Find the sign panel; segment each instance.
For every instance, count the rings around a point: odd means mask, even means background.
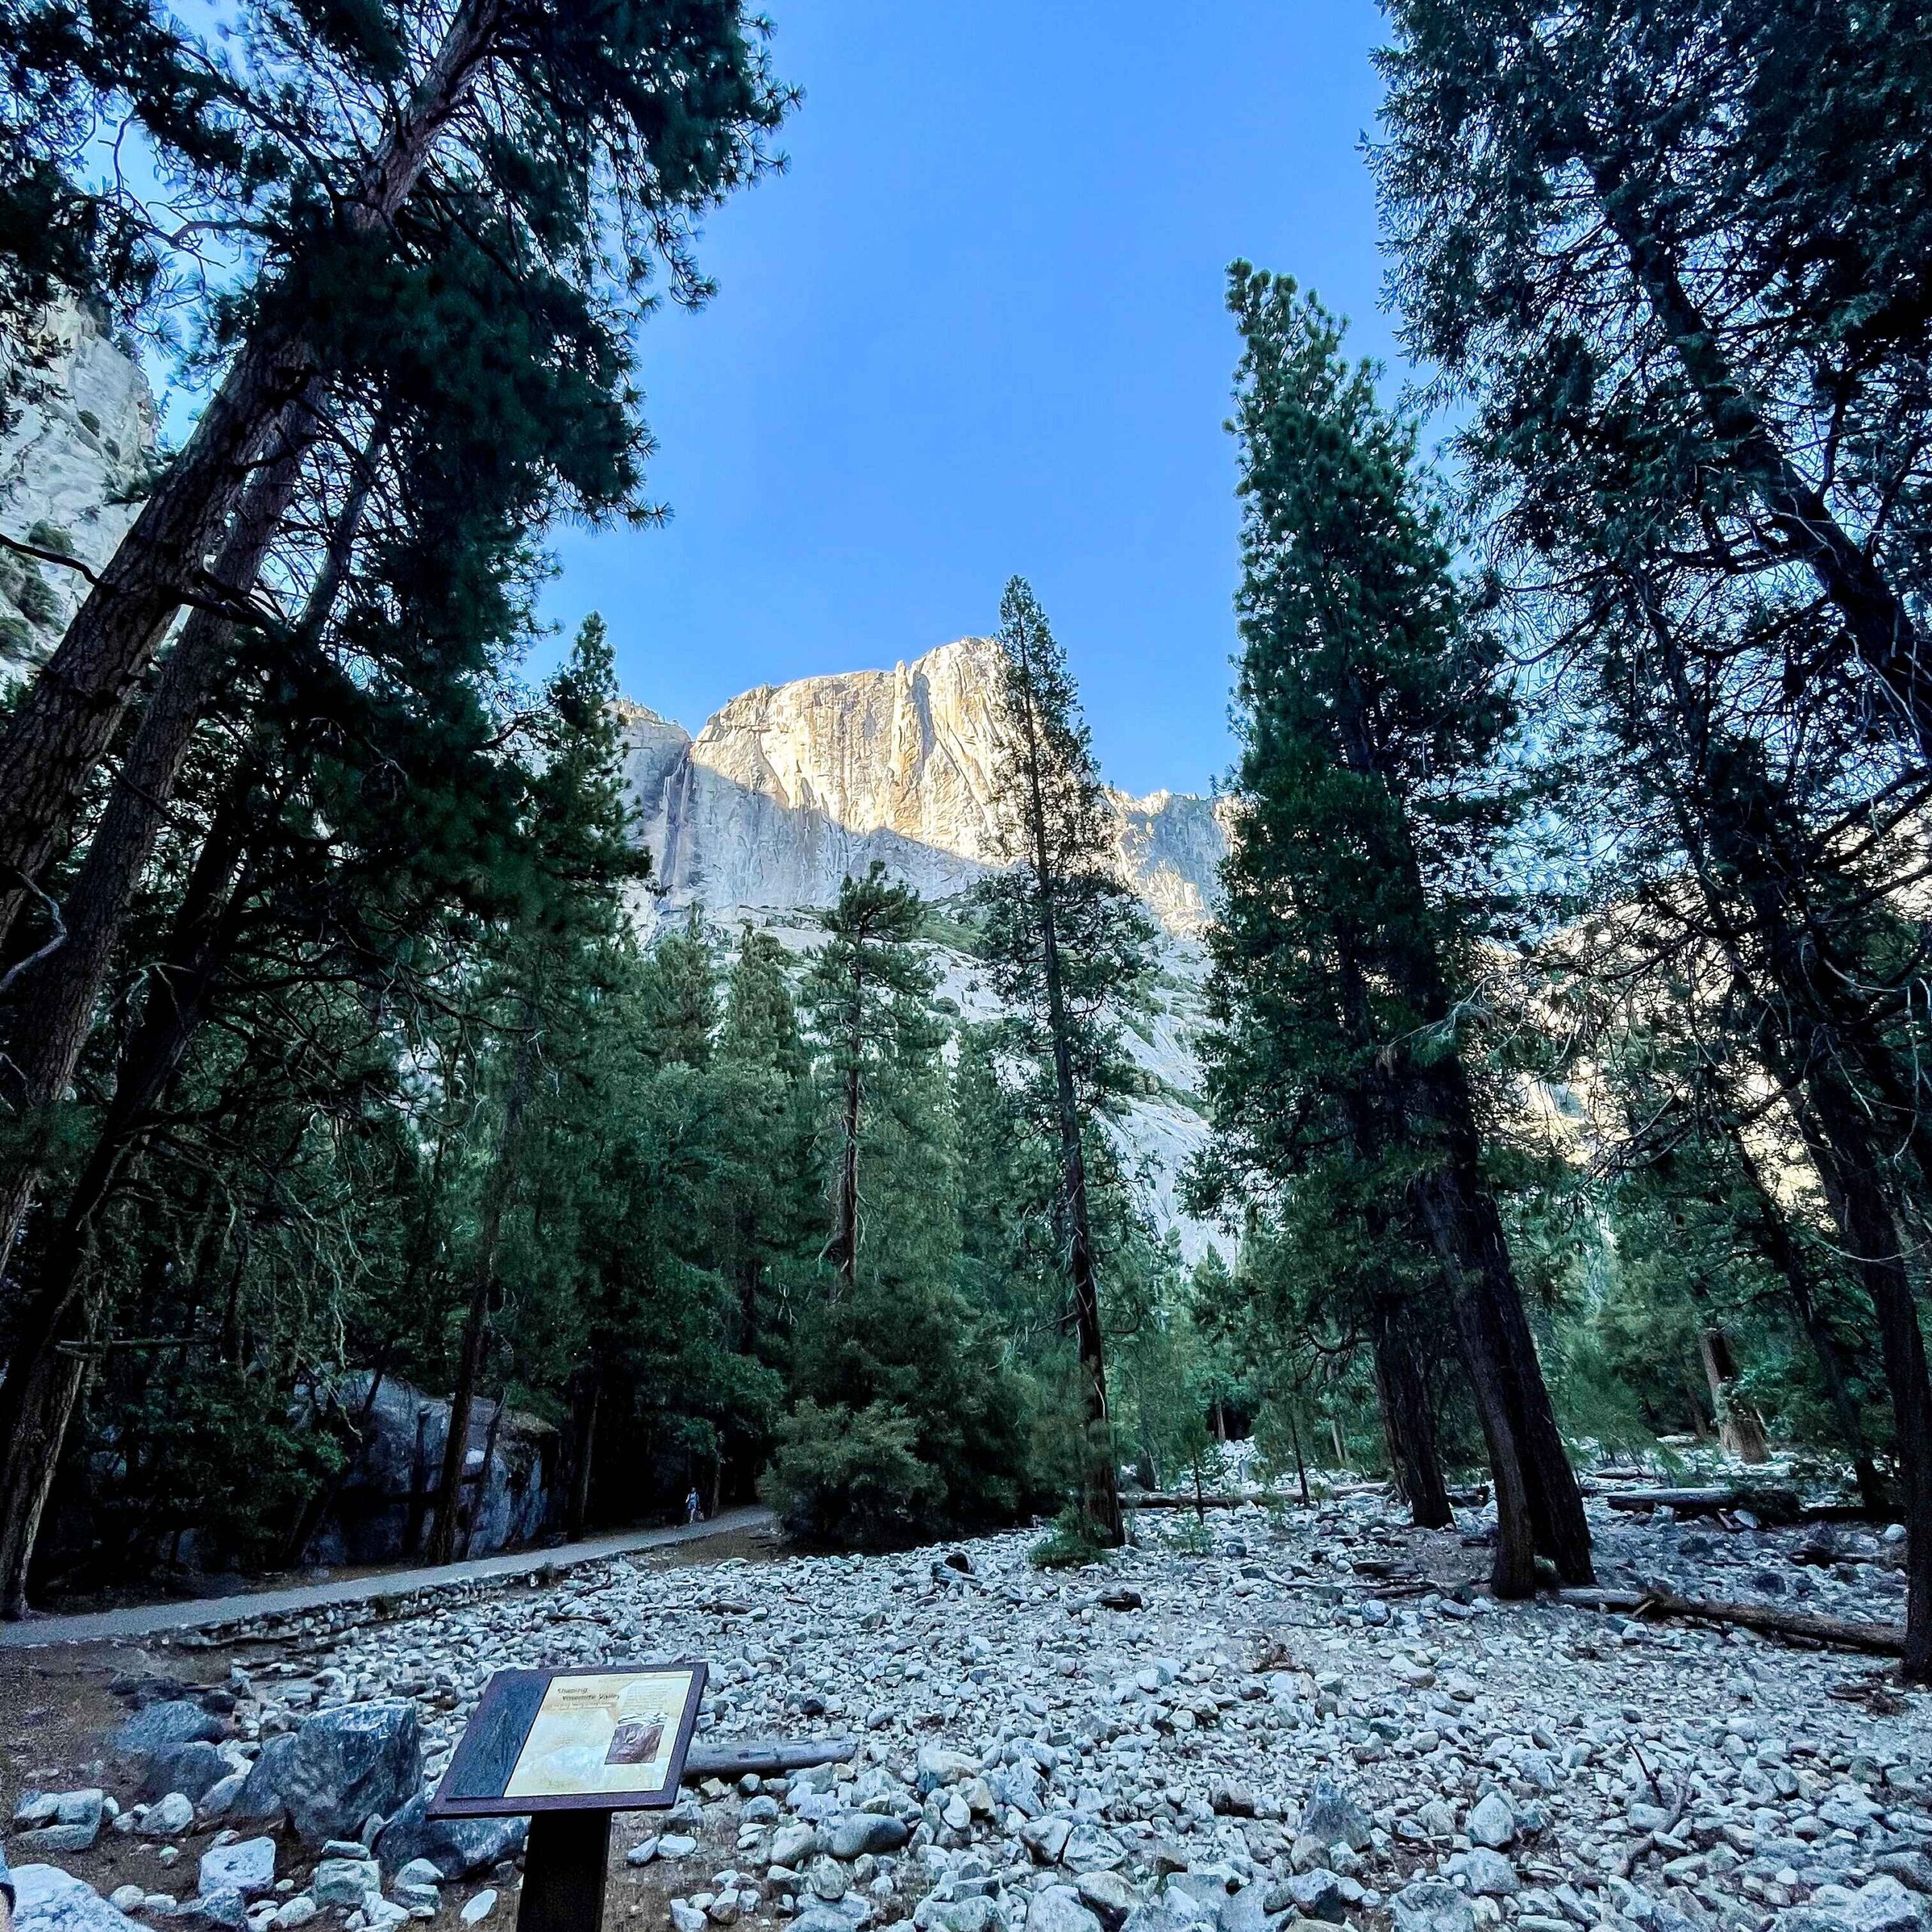
[[[701,1663],[589,1666],[560,1671],[516,1670],[497,1672],[489,1681],[428,1810],[432,1817],[508,1815],[560,1809],[621,1810],[667,1807],[674,1803],[707,1675]]]

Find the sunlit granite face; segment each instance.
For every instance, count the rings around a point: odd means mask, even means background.
[[[889,670],[838,674],[757,688],[727,703],[694,738],[642,706],[624,706],[628,778],[668,909],[700,902],[716,915],[740,908],[776,909],[829,905],[847,873],[862,874],[874,859],[933,899],[956,894],[1001,855],[993,801],[1000,667],[997,648],[986,638],[962,638]],[[1119,870],[1171,931],[1195,931],[1205,920],[1226,838],[1213,801],[1158,791],[1140,800],[1112,792]]]

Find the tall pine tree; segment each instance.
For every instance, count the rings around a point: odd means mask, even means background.
[[[1590,1577],[1589,1538],[1484,1168],[1482,1112],[1465,1051],[1477,906],[1468,895],[1503,811],[1494,762],[1510,721],[1493,645],[1456,579],[1414,466],[1414,430],[1379,406],[1371,369],[1344,360],[1339,327],[1293,283],[1241,264],[1231,274],[1230,301],[1244,342],[1236,406],[1244,504],[1238,694],[1242,745],[1224,908],[1212,939],[1216,1034],[1208,1054],[1208,1083],[1232,1178],[1294,1189],[1312,1172],[1342,1195],[1371,1241],[1426,1243],[1440,1270],[1489,1452],[1500,1524],[1493,1580],[1499,1595],[1529,1594],[1540,1552],[1572,1582]]]
[[[1117,872],[1112,823],[1066,660],[1026,582],[1014,577],[1002,595],[998,641],[1004,675],[995,811],[1004,867],[977,884],[974,897],[986,921],[983,951],[992,985],[1012,1014],[1007,1043],[1032,1070],[1027,1086],[1035,1119],[1055,1149],[1058,1182],[1054,1216],[1078,1343],[1084,1432],[1081,1508],[1088,1534],[1109,1545],[1124,1540],[1107,1389],[1102,1287],[1089,1183],[1090,1135],[1122,1081],[1117,1016],[1147,970],[1152,924]]]

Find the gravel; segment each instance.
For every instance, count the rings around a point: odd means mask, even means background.
[[[432,1784],[493,1670],[696,1654],[712,1666],[700,1729],[705,1740],[854,1736],[847,1763],[687,1795],[612,1883],[651,1887],[675,1932],[788,1923],[798,1932],[850,1932],[910,1918],[918,1932],[1297,1932],[1323,1924],[1452,1932],[1500,1924],[1524,1932],[1932,1932],[1932,1729],[1871,1663],[1740,1632],[1640,1621],[1551,1603],[1497,1607],[1469,1585],[1486,1567],[1478,1512],[1433,1538],[1411,1532],[1378,1492],[1309,1509],[1216,1511],[1203,1554],[1161,1540],[1084,1571],[1038,1573],[1026,1561],[1036,1532],[878,1558],[818,1558],[660,1570],[620,1559],[522,1586],[428,1598],[400,1617],[304,1619],[302,1659],[242,1673],[224,1749],[263,1752],[328,1712],[348,1732],[413,1711]],[[1601,1579],[1893,1622],[1903,1615],[1898,1541],[1858,1529],[1736,1527],[1615,1515],[1592,1506]],[[331,1858],[274,1918],[291,1925],[309,1900],[356,1930],[437,1910],[426,1872],[401,1879],[389,1847],[422,1856],[416,1823],[379,1844],[396,1896],[384,1897],[371,1859]]]

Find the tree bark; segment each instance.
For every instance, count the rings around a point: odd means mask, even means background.
[[[207,561],[219,544],[275,422],[317,375],[315,351],[300,337],[268,328],[243,345],[180,456],[171,464],[72,620],[60,645],[0,729],[0,946],[26,895],[63,844],[86,780],[107,753],[125,709],[179,609],[209,587]],[[464,0],[405,114],[386,131],[348,199],[344,219],[352,233],[371,235],[389,222],[416,187],[430,153],[497,53],[506,14],[503,0]]]
[[[1774,1198],[1740,1129],[1732,1121],[1727,1128],[1746,1180],[1758,1203],[1759,1217],[1752,1232],[1764,1257],[1783,1278],[1792,1306],[1813,1350],[1828,1402],[1853,1466],[1861,1502],[1873,1516],[1883,1516],[1890,1509],[1890,1494],[1878,1471],[1850,1389],[1849,1369],[1843,1349],[1817,1302],[1808,1267],[1781,1204]]]
[[[854,1016],[848,1039],[849,1060],[842,1106],[835,1263],[837,1272],[847,1291],[855,1289],[858,1246],[859,1137],[861,1120],[863,1085],[860,1058],[863,1048],[858,1011],[861,996],[855,987]],[[854,959],[855,977],[860,968]]]
[[[1699,1327],[1699,1350],[1709,1391],[1721,1444],[1726,1452],[1749,1465],[1768,1462],[1769,1454],[1763,1423],[1751,1405],[1737,1391],[1737,1369],[1728,1337],[1721,1327],[1706,1325]]]
[[[602,1390],[601,1368],[594,1361],[582,1371],[573,1407],[573,1438],[575,1444],[566,1521],[566,1539],[574,1542],[583,1540],[587,1523],[595,1431]]]
[[[1932,1383],[1903,1241],[1881,1177],[1882,1166],[1856,1098],[1829,1078],[1807,1083],[1818,1131],[1812,1147],[1845,1243],[1875,1310],[1886,1380],[1891,1400],[1906,1542],[1907,1615],[1902,1673],[1909,1682],[1932,1683]]]
[[[1420,1358],[1406,1324],[1407,1313],[1393,1297],[1379,1298],[1371,1312],[1374,1374],[1383,1421],[1396,1484],[1417,1527],[1441,1529],[1454,1521],[1438,1459],[1435,1425]]]
[[[13,1311],[8,1336],[7,1374],[0,1384],[0,1594],[8,1604],[20,1604],[40,1512],[34,1496],[45,1497],[72,1403],[57,1400],[60,1346],[82,1289],[95,1224],[128,1157],[148,1130],[151,1111],[173,1078],[189,1044],[207,1016],[209,999],[232,952],[243,888],[234,884],[246,832],[247,789],[235,785],[223,799],[192,872],[163,965],[152,975],[149,1001],[117,1066],[113,1093],[94,1144],[63,1210],[61,1223],[40,1263],[35,1289]]]
[[[94,1338],[100,1312],[91,1306],[72,1322],[72,1349],[48,1348],[27,1366],[26,1379],[17,1399],[10,1404],[9,1465],[17,1470],[17,1476],[0,1489],[0,1618],[17,1621],[26,1616],[28,1573],[44,1512],[57,1474],[63,1444],[91,1364],[82,1349]]]
[[[487,1336],[490,1302],[496,1286],[497,1262],[504,1213],[516,1180],[525,1117],[534,1075],[534,1003],[527,998],[522,1004],[521,1029],[514,1052],[511,1081],[497,1153],[488,1187],[477,1263],[462,1338],[437,1499],[426,1555],[432,1564],[445,1564],[453,1561],[470,1422]]]

